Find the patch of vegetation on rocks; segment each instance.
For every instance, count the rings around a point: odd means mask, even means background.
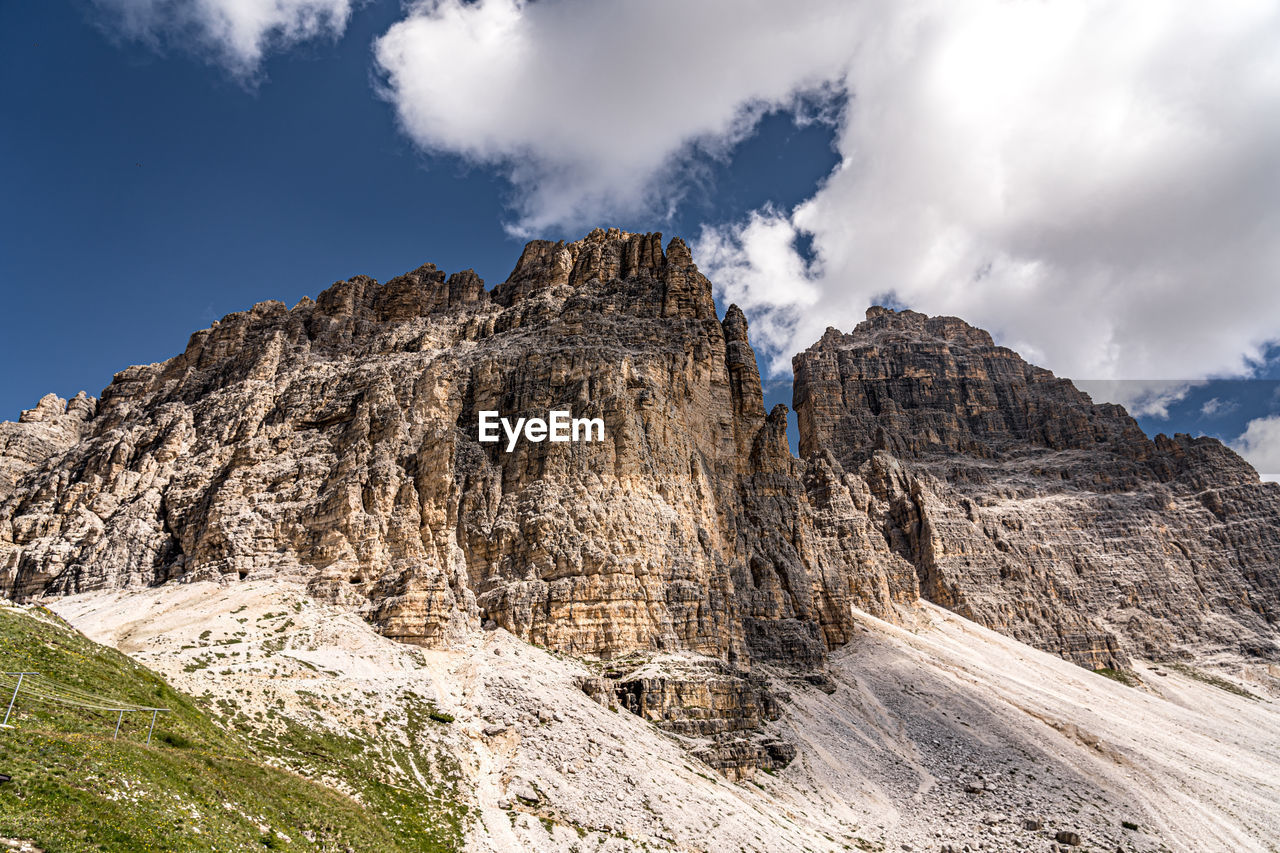
[[[1107,667],[1094,669],[1095,673],[1131,687],[1137,687],[1141,685],[1141,681],[1136,674],[1125,670],[1120,670]]]
[[[1253,700],[1259,700],[1258,696],[1230,681],[1195,668],[1189,665],[1177,662],[1163,664],[1168,668],[1200,682],[1216,687],[1227,692]]]
[[[460,849],[466,806],[375,780],[377,756],[365,753],[365,742],[312,734],[298,725],[290,730],[290,744],[306,753],[306,764],[324,771],[311,777],[274,766],[279,760],[254,739],[220,726],[200,702],[173,689],[160,676],[114,650],[92,642],[45,609],[0,606],[0,656],[6,670],[38,672],[47,682],[131,705],[171,709],[159,715],[150,745],[145,743],[150,713],[126,712],[118,739],[112,739],[118,713],[37,700],[38,688],[18,693],[9,729],[0,730],[0,770],[14,779],[0,787],[0,836],[27,839],[50,853],[90,850],[113,851],[312,850],[446,851]],[[447,794],[455,789],[441,778],[439,791]]]

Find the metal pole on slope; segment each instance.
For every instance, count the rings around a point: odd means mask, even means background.
[[[152,708],[153,715],[148,732],[146,743],[148,746],[151,740],[157,716],[159,712],[167,712],[169,709],[164,709]]]
[[[117,725],[113,734],[113,740],[116,740],[121,726],[125,709],[119,709],[119,714],[118,718]]]
[[[35,672],[7,672],[3,674],[11,676],[15,675],[19,677],[2,723],[0,723],[0,727],[7,728],[13,728],[7,724],[12,711],[19,691],[22,685],[23,678],[28,675],[39,675]]]

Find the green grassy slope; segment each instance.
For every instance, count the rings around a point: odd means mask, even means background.
[[[13,776],[13,782],[0,785],[0,837],[30,840],[49,851],[240,851],[257,849],[359,851],[433,851],[459,849],[466,809],[447,797],[452,789],[443,788],[436,796],[391,788],[378,780],[376,770],[357,760],[363,746],[299,728],[286,743],[262,741],[223,729],[195,700],[170,688],[159,676],[112,649],[91,642],[49,612],[0,606],[0,669],[38,671],[56,683],[125,702],[173,709],[159,718],[151,745],[145,743],[149,713],[127,713],[119,740],[112,740],[116,714],[34,702],[20,693],[11,729],[0,729],[0,772]],[[296,767],[300,750],[307,752],[305,766],[318,768],[356,793],[356,799],[265,762],[268,755]],[[12,691],[4,691],[1,716]]]

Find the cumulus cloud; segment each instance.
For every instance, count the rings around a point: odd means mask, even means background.
[[[698,262],[706,269],[715,270],[722,282],[721,295],[726,302],[736,304],[756,319],[752,326],[753,338],[768,345],[788,339],[801,319],[821,298],[820,286],[808,276],[806,266],[794,249],[794,233],[786,222],[770,210],[753,213],[748,222],[731,234],[721,230],[706,230],[698,244]],[[766,347],[766,355],[779,355]]]
[[[677,202],[699,158],[722,155],[749,132],[762,112],[843,78],[852,14],[839,3],[826,3],[822,14],[798,14],[791,6],[763,0],[688,3],[681,0],[616,3],[504,0],[437,0],[417,4],[375,44],[375,56],[404,130],[425,149],[459,154],[475,162],[505,168],[516,188],[514,232],[531,235],[552,227],[596,225],[602,220],[666,209]]]
[[[1130,413],[1136,417],[1147,417],[1165,420],[1170,417],[1170,409],[1185,400],[1192,389],[1208,383],[1202,380],[1175,380],[1075,379],[1074,384],[1081,390],[1090,395],[1095,402],[1102,401],[1116,402],[1125,405]]]
[[[406,132],[426,150],[450,152],[506,170],[516,188],[515,231],[594,225],[675,205],[699,156],[722,154],[747,135],[764,110],[788,107],[799,94],[825,88],[844,99],[836,140],[841,163],[796,210],[765,210],[702,232],[695,254],[728,296],[743,303],[778,373],[829,324],[850,328],[870,303],[888,301],[931,313],[953,313],[990,329],[1000,341],[1064,375],[1100,379],[1182,379],[1247,374],[1280,329],[1280,117],[1280,6],[1263,0],[1046,0],[1039,2],[984,0],[817,0],[804,4],[710,0],[705,2],[589,3],[578,0],[437,0],[419,3],[375,45],[386,91]]]
[[[156,46],[171,44],[207,54],[237,77],[250,78],[256,73],[266,52],[274,48],[283,49],[320,36],[337,37],[344,32],[353,7],[361,0],[94,0],[95,5],[108,16],[110,23],[123,37],[144,41]]]
[[[1232,445],[1261,475],[1264,480],[1280,482],[1280,414],[1251,420],[1247,425],[1246,430]]]
[[[1280,221],[1280,70],[1270,40],[1280,35],[1280,19],[1273,5],[1176,3],[947,3],[916,19],[886,13],[884,34],[855,55],[846,83],[853,96],[838,143],[845,160],[813,197],[784,218],[797,234],[811,235],[816,260],[808,274],[822,294],[814,312],[802,315],[782,349],[798,349],[833,320],[846,327],[881,293],[924,312],[956,314],[987,327],[1005,343],[1067,376],[1109,379],[1173,379],[1246,373],[1280,332],[1280,245],[1271,237]],[[1134,404],[1139,386],[1124,382],[1119,400]]]

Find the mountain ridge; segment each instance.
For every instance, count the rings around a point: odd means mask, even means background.
[[[491,290],[470,270],[448,275],[429,263],[383,284],[358,275],[292,307],[266,301],[193,334],[184,352],[165,362],[121,370],[99,399],[44,400],[17,424],[0,424],[0,590],[17,599],[198,580],[295,579],[317,598],[358,611],[388,638],[444,648],[483,622],[558,652],[590,659],[690,651],[715,664],[639,684],[622,672],[583,688],[676,731],[693,727],[712,742],[699,756],[732,777],[790,760],[759,722],[773,700],[751,674],[764,663],[822,683],[829,654],[855,637],[858,611],[910,626],[922,599],[1089,668],[1125,669],[1131,657],[1162,658],[1225,651],[1276,660],[1280,500],[1233,454],[1203,440],[1147,439],[1120,407],[1101,405],[962,321],[877,308],[848,336],[832,330],[795,360],[801,458],[787,448],[785,406],[767,412],[747,320],[735,305],[718,317],[712,288],[681,239],[598,229],[579,242],[529,242],[508,279]],[[476,440],[477,411],[543,415],[554,407],[605,420],[607,441],[589,444],[519,443],[512,453]]]

